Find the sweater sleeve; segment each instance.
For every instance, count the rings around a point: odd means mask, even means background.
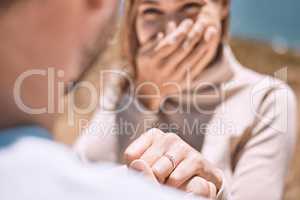
[[[295,97],[291,89],[286,86],[285,87],[274,90],[265,98],[264,98],[255,114],[256,115],[256,119],[249,131],[251,136],[248,142],[243,146],[233,171],[233,177],[230,186],[225,183],[218,199],[238,200],[267,199],[278,200],[282,199],[284,186],[289,164],[293,153],[296,139],[296,113],[297,109]]]

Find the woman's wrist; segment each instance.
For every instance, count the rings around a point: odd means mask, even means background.
[[[159,90],[158,90],[152,86],[144,85],[143,87],[139,87],[137,91],[136,90],[137,98],[141,104],[151,111],[159,111],[161,102],[161,95]]]
[[[160,98],[146,99],[144,99],[140,97],[139,99],[138,97],[139,102],[146,108],[151,111],[159,111],[160,109]]]

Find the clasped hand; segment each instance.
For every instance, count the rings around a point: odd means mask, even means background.
[[[156,182],[170,186],[184,191],[190,193],[213,199],[215,198],[222,185],[222,172],[204,159],[202,155],[185,142],[178,136],[172,133],[164,133],[158,129],[151,129],[131,144],[125,152],[125,160],[130,167],[136,170],[144,172],[144,174]]]

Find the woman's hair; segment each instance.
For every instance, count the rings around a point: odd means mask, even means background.
[[[121,25],[121,39],[120,37],[121,43],[122,57],[127,60],[132,67],[135,68],[136,63],[135,62],[135,57],[137,53],[139,46],[137,35],[135,27],[136,20],[138,9],[138,4],[140,0],[129,0],[125,1],[125,15],[123,19],[123,21]],[[229,16],[227,16],[227,17],[222,23],[222,30],[223,40],[227,39],[228,34],[229,20]],[[231,0],[212,0],[215,1],[226,1],[229,5],[230,1]]]
[[[135,24],[137,15],[137,11],[138,3],[141,0],[128,0],[126,1],[125,2],[125,15],[122,21],[121,26],[121,32],[120,30],[121,36],[121,40],[120,38],[121,43],[122,55],[129,63],[133,67],[134,67],[136,63],[134,58],[137,53],[138,47],[138,42],[137,35],[135,27]]]

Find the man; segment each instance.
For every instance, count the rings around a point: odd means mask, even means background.
[[[0,39],[1,81],[0,79],[1,101],[0,110],[5,114],[0,119],[0,128],[6,128],[16,126],[22,124],[38,124],[46,128],[52,127],[53,119],[58,107],[57,102],[59,97],[54,98],[50,98],[48,86],[48,71],[51,67],[58,75],[53,84],[56,85],[60,82],[64,83],[65,88],[69,82],[78,80],[84,71],[95,62],[99,54],[104,49],[106,40],[112,26],[113,14],[117,8],[117,1],[89,0],[70,1],[52,0],[31,0],[21,1],[15,0],[13,1],[1,1],[0,25],[1,27]],[[48,107],[47,109],[35,114],[36,108]],[[20,79],[20,91],[17,91],[17,83]],[[39,73],[31,70],[41,70]],[[56,87],[54,93],[59,92]],[[53,108],[49,109],[51,103]],[[25,107],[30,109],[22,109]]]
[[[26,134],[33,135],[40,135],[46,132],[43,128],[38,128],[32,125],[48,129],[52,127],[54,118],[59,108],[59,101],[69,82],[80,80],[81,75],[96,61],[98,56],[105,47],[106,35],[110,33],[111,23],[114,19],[113,14],[117,8],[118,0],[23,0],[1,0],[0,5],[0,65],[0,97],[1,101],[0,110],[2,114],[0,118],[0,142],[6,137],[15,136],[3,144],[16,143],[0,150],[0,199],[101,199],[136,199],[147,198],[151,199],[163,197],[163,192],[130,174],[130,179],[122,173],[108,172],[107,167],[89,166],[83,166],[70,150],[63,146],[42,139],[27,138],[16,142],[20,135]],[[174,199],[183,197],[170,192],[167,197]],[[52,87],[57,85],[65,87]]]

